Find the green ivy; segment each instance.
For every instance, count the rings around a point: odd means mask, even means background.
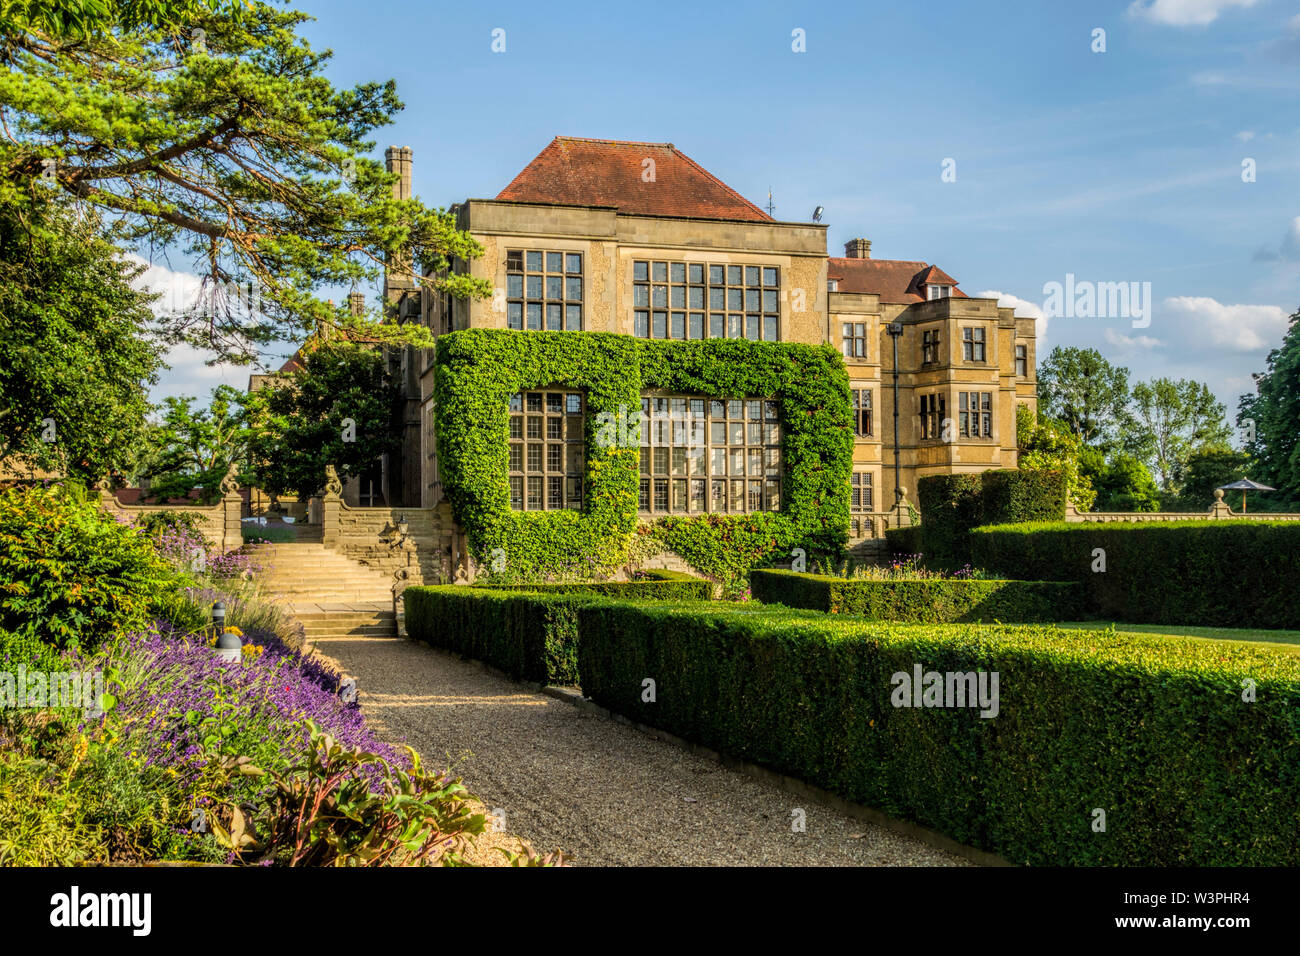
[[[533,332],[473,328],[440,337],[437,348],[435,398],[440,477],[457,520],[465,528],[474,557],[485,563],[499,547],[511,571],[531,578],[583,570],[607,574],[626,562],[638,543],[638,447],[609,447],[595,440],[603,412],[622,419],[639,410],[642,390],[721,398],[771,398],[780,403],[783,463],[781,512],[774,513],[659,518],[640,530],[706,574],[732,584],[752,567],[802,546],[811,555],[840,556],[846,541],[852,440],[848,380],[840,355],[829,346],[725,340],[659,342],[606,333]],[[508,474],[509,398],[517,392],[552,387],[582,390],[587,395],[585,507],[580,511],[518,512],[510,509]]]

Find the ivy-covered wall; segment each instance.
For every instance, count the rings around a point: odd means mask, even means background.
[[[724,340],[689,342],[646,341],[618,334],[471,329],[438,338],[435,391],[437,447],[443,487],[477,561],[485,564],[499,547],[510,573],[524,578],[567,573],[593,576],[614,571],[634,555],[660,545],[678,553],[700,571],[732,584],[752,567],[802,546],[812,555],[839,556],[845,544],[848,522],[848,488],[853,446],[848,381],[840,355],[829,346]],[[663,517],[638,530],[639,446],[596,440],[604,412],[616,422],[638,414],[643,389],[716,398],[772,398],[779,402],[782,433],[782,496],[780,512]],[[548,387],[578,388],[586,392],[587,475],[583,510],[520,512],[510,509],[508,476],[509,398],[517,392]]]

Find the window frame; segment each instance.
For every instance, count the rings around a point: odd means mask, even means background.
[[[641,437],[638,473],[638,514],[645,516],[780,512],[783,501],[784,429],[777,400],[770,398],[723,399],[694,395],[654,392],[643,393],[640,422]]]
[[[779,266],[722,262],[637,258],[631,259],[632,335],[638,338],[672,341],[695,341],[713,338],[741,339],[751,341],[783,341],[782,270]]]
[[[521,391],[510,397],[508,408],[509,428],[507,439],[507,482],[509,490],[509,506],[512,511],[542,511],[583,510],[586,487],[587,448],[585,439],[586,431],[587,399],[583,391],[571,388],[554,386]],[[538,480],[539,497],[537,506],[531,505],[533,478]],[[558,469],[551,466],[554,448],[559,450],[560,463]],[[559,411],[552,409],[552,396],[559,396]],[[559,489],[558,504],[552,492],[557,480]],[[559,423],[559,436],[553,436],[551,425]],[[530,399],[540,396],[540,404],[535,410]],[[577,411],[571,411],[573,398],[577,398]],[[537,425],[535,435],[532,426],[535,421]],[[535,449],[537,466],[533,467]]]
[[[551,249],[507,248],[505,255],[506,287],[506,328],[518,331],[583,331],[585,327],[585,296],[587,289],[585,270],[585,253],[580,251]],[[550,328],[548,320],[553,308],[558,310],[559,328]],[[538,326],[532,329],[528,322],[534,305],[537,309]],[[559,298],[550,295],[551,280],[559,280]],[[570,298],[571,281],[579,282],[579,297]],[[529,260],[532,255],[540,255],[539,269],[530,268]],[[518,295],[511,295],[511,286],[513,277],[518,277],[519,286]],[[538,295],[530,294],[530,279],[538,279]],[[577,311],[576,328],[571,327],[570,314],[575,307]],[[559,257],[559,272],[551,269],[552,257]],[[576,257],[578,270],[573,272],[569,266]],[[518,311],[517,325],[515,316],[516,306]]]

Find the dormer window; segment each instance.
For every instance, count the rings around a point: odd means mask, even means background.
[[[938,284],[927,284],[928,300],[947,298],[951,296],[951,286]]]
[[[838,280],[833,278],[828,280],[828,291],[832,292],[837,291],[838,287]]]

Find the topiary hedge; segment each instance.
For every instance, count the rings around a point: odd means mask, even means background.
[[[923,622],[976,622],[1035,623],[1078,619],[1083,611],[1080,586],[1074,582],[942,579],[888,580],[851,579],[778,570],[755,570],[750,574],[753,597],[765,603],[827,612],[862,615],[874,620]]]
[[[926,565],[935,568],[955,568],[972,561],[969,531],[984,524],[1065,519],[1066,482],[1060,472],[998,469],[972,474],[934,475],[918,479],[918,493],[921,509],[920,553],[924,554]]]
[[[498,584],[487,582],[473,586],[500,591],[529,591],[552,594],[571,593],[593,594],[629,600],[643,599],[654,600],[710,600],[713,595],[713,584],[709,581],[692,575],[664,570],[643,572],[642,579],[628,581],[553,583],[548,582],[530,583]]]
[[[848,487],[853,445],[847,375],[840,354],[829,346],[726,340],[679,342],[646,341],[619,334],[471,329],[439,336],[436,357],[436,423],[440,476],[457,521],[466,529],[472,553],[482,563],[499,547],[511,573],[541,577],[560,569],[591,564],[610,572],[627,560],[638,526],[639,447],[635,435],[622,442],[596,441],[601,421],[636,421],[643,390],[721,398],[771,398],[780,403],[783,466],[781,511],[774,513],[667,518],[654,522],[649,532],[703,573],[728,581],[758,562],[799,544],[812,554],[841,555],[848,527]],[[520,512],[510,509],[508,474],[509,398],[518,392],[549,387],[581,389],[586,397],[587,469],[583,510]]]
[[[979,474],[926,475],[918,480],[917,490],[921,513],[922,552],[927,565],[934,568],[948,568],[957,566],[966,561],[966,536],[970,529],[982,523],[981,480]]]
[[[577,684],[577,634],[576,607],[597,597],[587,592],[578,594],[497,591],[486,588],[444,585],[408,587],[403,593],[406,630],[412,638],[489,664],[518,679],[565,686]]]
[[[1300,659],[1249,646],[1038,627],[885,625],[796,611],[600,601],[577,607],[582,691],[608,709],[740,759],[753,761],[1024,865],[1300,865]],[[997,715],[984,719],[971,707],[894,707],[895,675],[911,675],[922,672],[999,674]],[[1255,682],[1252,702],[1241,699],[1246,679]]]
[[[1064,520],[1067,495],[1065,479],[1060,472],[1011,469],[1000,469],[981,472],[981,522],[1002,524],[1019,522]]]
[[[914,555],[924,553],[921,525],[914,525],[903,528],[888,528],[885,532],[886,542],[892,554],[897,555]]]
[[[990,571],[1028,577],[1077,580],[1082,586],[1091,612],[1121,621],[1250,628],[1299,628],[1300,616],[1300,522],[1274,522],[1234,519],[1166,522],[1043,523],[981,527],[970,535],[974,562]]]

